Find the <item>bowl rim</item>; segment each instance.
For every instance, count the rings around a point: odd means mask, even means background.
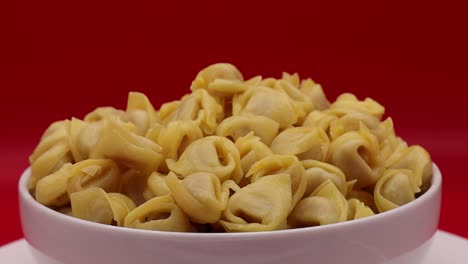
[[[42,204],[35,200],[29,191],[27,185],[31,172],[30,166],[23,172],[19,180],[18,187],[20,203],[23,202],[37,209],[44,215],[55,218],[55,220],[60,221],[79,226],[82,228],[103,232],[107,231],[126,236],[155,237],[169,239],[234,239],[269,238],[282,237],[286,235],[310,235],[314,233],[330,232],[334,232],[350,228],[354,229],[360,226],[366,226],[379,221],[383,218],[394,217],[402,213],[410,211],[434,197],[437,193],[441,191],[442,177],[439,167],[433,162],[433,172],[431,180],[431,185],[427,191],[413,201],[394,209],[368,217],[337,223],[327,225],[271,231],[227,233],[207,233],[185,232],[174,232],[151,230],[136,229],[109,225],[102,224],[84,220],[60,213]]]

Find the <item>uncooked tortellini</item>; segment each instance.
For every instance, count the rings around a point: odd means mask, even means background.
[[[189,93],[155,108],[150,99],[160,97],[157,93],[149,96],[139,92],[129,92],[125,110],[108,107],[98,107],[82,118],[73,118],[55,122],[48,127],[30,157],[31,173],[28,188],[38,202],[58,212],[87,221],[122,227],[148,230],[182,232],[245,232],[268,231],[333,224],[367,217],[402,206],[416,199],[430,188],[433,164],[429,153],[419,145],[410,145],[397,134],[391,117],[383,119],[385,108],[371,98],[360,99],[349,93],[340,94],[333,103],[328,100],[321,85],[309,78],[301,79],[297,73],[283,73],[281,77],[244,76],[238,68],[228,63],[216,63],[201,70],[191,83]]]

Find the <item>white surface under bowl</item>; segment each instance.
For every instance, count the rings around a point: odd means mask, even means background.
[[[30,169],[24,172],[19,183],[20,209],[23,231],[26,239],[33,247],[32,252],[40,264],[64,263],[69,264],[95,263],[106,264],[149,263],[163,263],[178,264],[182,263],[265,264],[285,263],[374,264],[384,263],[401,264],[422,264],[431,244],[431,239],[437,229],[440,210],[441,188],[441,173],[435,164],[432,184],[428,191],[414,201],[396,209],[367,218],[324,226],[268,232],[252,233],[218,233],[214,234],[165,232],[138,230],[98,224],[78,219],[59,213],[40,204],[31,196],[27,189],[27,183],[30,176]]]

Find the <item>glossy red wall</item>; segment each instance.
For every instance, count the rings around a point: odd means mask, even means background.
[[[468,140],[468,125],[465,115],[468,99],[468,23],[464,1],[444,1],[436,4],[429,1],[367,1],[327,1],[300,3],[289,1],[259,3],[253,1],[167,2],[149,1],[143,4],[136,1],[124,3],[82,2],[10,3],[0,10],[6,13],[0,17],[2,29],[0,58],[1,120],[1,151],[0,200],[2,204],[0,223],[0,245],[21,237],[17,203],[16,182],[22,170],[28,166],[27,158],[44,129],[53,121],[74,116],[79,117],[99,106],[108,105],[124,108],[128,91],[135,90],[145,92],[157,107],[164,101],[176,99],[187,92],[191,81],[200,69],[214,62],[229,62],[237,65],[247,78],[258,74],[279,77],[282,71],[297,72],[304,77],[310,77],[322,84],[331,101],[341,92],[353,92],[361,98],[369,96],[386,106],[387,114],[394,118],[397,131],[412,144],[420,144],[428,149],[444,173],[444,197],[440,228],[468,237],[468,214],[465,208],[468,180],[466,169]]]

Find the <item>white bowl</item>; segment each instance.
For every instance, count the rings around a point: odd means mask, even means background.
[[[441,194],[441,173],[435,164],[432,184],[427,192],[412,202],[393,210],[363,219],[324,226],[259,233],[184,233],[137,230],[93,223],[75,218],[59,213],[40,204],[31,196],[27,189],[27,183],[30,176],[30,169],[24,172],[19,183],[20,208],[23,231],[39,264],[65,263],[70,264],[94,263],[107,264],[148,263],[197,263],[248,264],[285,263],[376,264],[380,263],[409,264],[423,263],[424,256],[429,249],[432,236],[436,232],[439,218]]]

